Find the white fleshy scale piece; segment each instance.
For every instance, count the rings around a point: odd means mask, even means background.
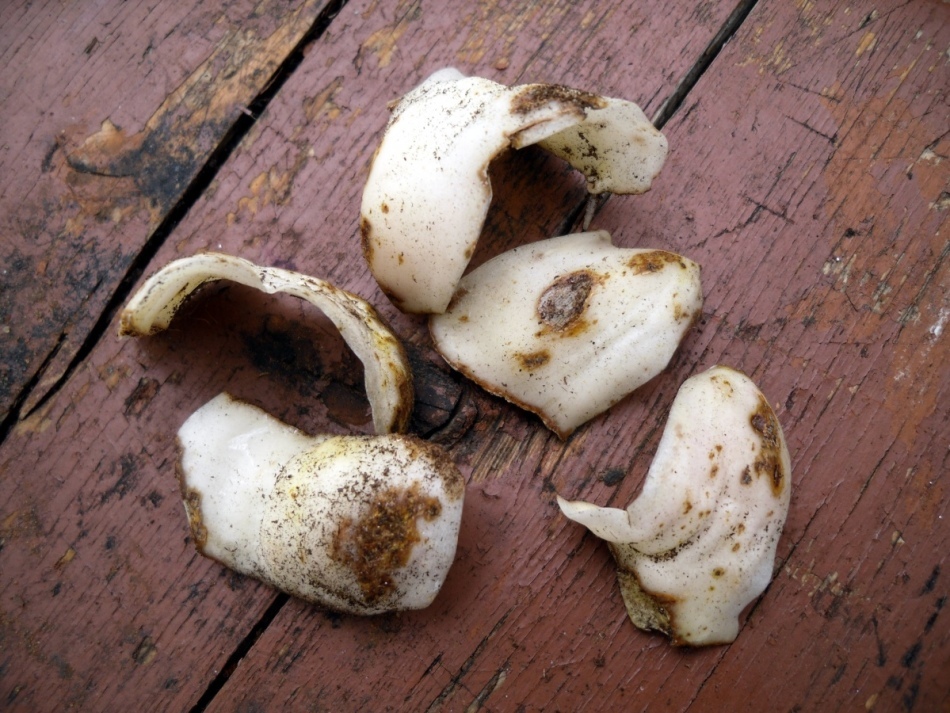
[[[437,72],[407,94],[395,106],[383,138],[374,158],[361,201],[361,234],[364,255],[382,290],[400,310],[415,313],[440,313],[445,310],[475,249],[493,195],[488,172],[489,163],[504,150],[537,144],[563,158],[585,175],[590,194],[647,192],[665,162],[668,142],[634,103],[557,85],[531,84],[510,87],[482,78],[464,76],[452,68]]]
[[[792,467],[780,423],[762,393],[745,374],[719,365],[686,381],[676,396],[656,454],[639,496],[624,510],[557,498],[563,514],[607,541],[618,566],[618,580],[629,617],[638,628],[665,632],[676,644],[698,646],[730,643],[738,636],[740,612],[765,590],[772,577],[776,550],[789,507]]]
[[[571,234],[522,246],[492,259],[464,277],[445,314],[430,316],[430,328],[436,348],[450,364],[489,391],[539,415],[546,425],[563,438],[663,371],[688,330],[701,313],[702,295],[699,266],[683,256],[660,250],[615,248],[607,231]]]

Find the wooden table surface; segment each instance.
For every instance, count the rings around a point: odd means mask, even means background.
[[[0,710],[336,711],[349,710],[950,711],[950,367],[950,4],[936,1],[756,0],[670,3],[573,1],[291,0],[13,2],[0,17]],[[392,101],[438,68],[449,65],[505,83],[554,82],[637,101],[670,139],[670,158],[650,194],[609,198],[592,220],[620,245],[680,251],[703,265],[704,313],[664,373],[562,442],[530,416],[452,373],[433,351],[424,319],[399,314],[379,291],[359,251],[358,213],[362,187]],[[370,432],[360,367],[324,316],[298,302],[227,285],[208,288],[162,336],[122,343],[115,337],[117,312],[141,280],[168,260],[213,249],[325,278],[374,302],[408,346],[418,385],[412,431],[445,445],[468,481],[457,557],[442,592],[426,611],[364,618],[328,613],[226,570],[194,552],[175,479],[176,429],[195,408],[225,389],[310,432]],[[793,457],[793,495],[770,587],[745,613],[734,644],[682,650],[628,622],[605,544],[559,515],[554,493],[622,507],[637,496],[679,383],[718,362],[752,375],[777,410]],[[531,148],[499,158],[491,170],[496,193],[474,264],[515,246],[575,229],[586,196],[582,178],[557,159]]]

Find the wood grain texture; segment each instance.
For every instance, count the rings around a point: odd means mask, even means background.
[[[123,707],[146,697],[174,710],[192,704],[275,599],[272,591],[194,555],[174,484],[175,429],[192,409],[225,387],[307,430],[349,431],[370,428],[357,366],[324,319],[286,299],[262,299],[246,289],[220,287],[201,300],[164,335],[139,343],[117,343],[107,337],[56,396],[17,427],[0,451],[3,473],[2,623],[0,698],[25,711],[69,702],[95,708]],[[347,6],[278,98],[156,260],[217,246],[256,260],[325,274],[348,288],[373,295],[366,268],[354,253],[357,206],[367,163],[386,120],[385,104],[439,65],[450,63],[515,81],[516,75],[596,84],[612,93],[610,56],[627,45],[624,36],[599,43],[604,54],[586,66],[591,75],[564,73],[543,56],[550,43],[585,43],[591,38],[580,30],[603,21],[589,5],[475,6],[453,16],[434,5],[382,5]],[[491,219],[506,226],[494,248],[546,234],[584,194],[579,179],[537,151],[499,170],[513,181]],[[416,427],[454,443],[469,432],[477,407],[484,419],[473,426],[481,434],[504,413],[526,434],[538,424],[469,388],[428,352],[423,322],[402,319],[418,364],[429,365]],[[651,68],[634,98],[659,104],[717,28],[722,13],[667,18],[679,31],[676,43],[651,41],[650,15],[640,7],[622,19],[645,44],[636,57]],[[282,632],[292,616],[323,623],[345,641],[361,626],[371,647],[381,634],[391,639],[385,656],[361,656],[368,674],[416,647],[420,638],[400,639],[379,629],[398,626],[411,638],[413,630],[398,617],[368,620],[334,617],[293,603],[277,626]],[[484,636],[477,618],[446,660],[426,677],[417,657],[407,659],[394,685],[404,696],[413,679],[423,679],[415,700],[450,699],[451,671],[465,663]],[[427,622],[432,637],[443,639],[430,610],[406,621]],[[554,191],[544,191],[551,166],[562,179]],[[470,561],[462,565],[485,586],[491,582]],[[669,53],[663,65],[646,62],[650,51]],[[465,543],[493,540],[468,528]],[[518,185],[543,197],[540,203],[520,194]],[[258,676],[263,672],[242,663],[238,670]],[[536,448],[551,438],[543,431],[535,436]]]
[[[317,0],[269,0],[263,3],[237,1],[209,8],[199,3],[176,3],[174,7],[155,8],[146,3],[23,3],[6,10],[0,37],[0,120],[3,124],[0,158],[0,225],[4,268],[0,283],[0,421],[30,381],[37,380],[22,406],[27,413],[62,376],[128,267],[245,108],[256,97],[314,21],[324,3]]]
[[[949,710],[947,485],[950,400],[945,327],[950,316],[948,254],[950,11],[945,4],[759,2],[667,126],[671,157],[650,195],[610,199],[594,219],[624,246],[676,249],[703,264],[705,314],[664,374],[562,443],[532,418],[450,373],[431,351],[424,321],[396,313],[375,286],[358,252],[358,197],[391,100],[445,63],[505,82],[550,80],[638,100],[652,115],[670,95],[731,10],[709,2],[658,13],[640,4],[366,2],[346,5],[152,263],[210,248],[319,275],[372,299],[410,346],[420,394],[412,428],[447,444],[469,482],[458,557],[436,602],[426,611],[364,619],[330,614],[292,599],[282,606],[271,590],[193,554],[173,477],[176,428],[191,411],[224,388],[309,431],[369,430],[359,367],[326,320],[306,306],[231,286],[211,287],[162,335],[136,343],[104,339],[54,398],[17,426],[0,450],[0,702],[26,710],[71,703],[104,710],[148,700],[170,710],[192,705],[242,639],[252,644],[212,701],[211,710],[745,710]],[[554,492],[622,507],[638,493],[679,383],[716,362],[744,369],[761,385],[783,421],[793,459],[793,499],[772,585],[747,613],[735,644],[698,651],[671,648],[663,638],[638,631],[627,620],[606,546],[558,514]],[[585,197],[580,179],[538,150],[503,157],[493,169],[495,199],[475,261],[568,227]]]

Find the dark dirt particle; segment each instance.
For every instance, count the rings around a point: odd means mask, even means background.
[[[573,105],[579,110],[600,109],[606,106],[604,99],[596,95],[556,84],[535,84],[527,85],[511,99],[511,113],[523,115],[536,110],[552,102],[556,102]]]

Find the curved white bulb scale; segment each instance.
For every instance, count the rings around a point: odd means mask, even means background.
[[[364,365],[366,386],[376,434],[405,431],[412,410],[413,396],[411,373],[404,349],[372,306],[362,299],[323,280],[284,269],[258,266],[242,258],[216,253],[203,253],[171,262],[147,280],[131,299],[121,314],[119,336],[146,336],[165,329],[184,300],[205,282],[224,279],[249,286],[269,294],[288,293],[311,303],[323,311],[339,330],[345,341]]]
[[[533,84],[508,87],[480,77],[465,77],[452,68],[435,73],[397,102],[384,136],[374,158],[362,198],[361,233],[364,254],[377,281],[396,306],[409,313],[443,313],[473,253],[493,195],[487,169],[492,159],[504,150],[538,144],[560,156],[587,176],[589,192],[640,193],[647,191],[666,159],[667,141],[634,103],[555,85]]]
[[[618,566],[618,578],[628,614],[637,627],[662,631],[678,644],[699,646],[732,642],[738,634],[740,613],[752,600],[759,596],[771,580],[776,548],[788,511],[791,481],[790,459],[781,426],[762,393],[745,374],[719,365],[686,381],[678,392],[656,454],[640,494],[625,510],[599,507],[588,503],[557,500],[563,513],[607,541]]]
[[[660,373],[666,366],[689,328],[700,315],[702,303],[699,266],[685,257],[661,250],[628,249],[613,247],[609,233],[600,231],[567,235],[525,245],[496,257],[465,276],[445,314],[430,316],[430,328],[436,348],[452,366],[493,393],[539,415],[546,425],[562,438]]]
[[[293,595],[334,610],[364,615],[428,607],[439,591],[454,558],[463,507],[464,481],[456,467],[440,448],[407,435],[309,437],[256,408],[222,393],[195,412],[177,432],[181,451],[179,480],[195,545],[202,554]]]

